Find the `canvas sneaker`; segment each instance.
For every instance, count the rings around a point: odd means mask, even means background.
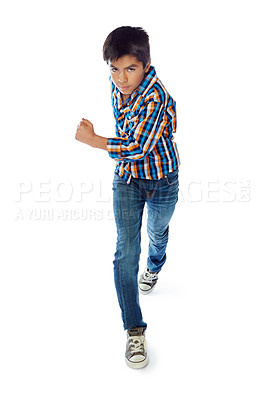
[[[129,367],[134,368],[143,368],[147,365],[149,361],[146,349],[145,332],[142,327],[138,327],[133,329],[127,330],[127,341],[125,357],[126,362]]]
[[[157,282],[158,278],[158,273],[153,273],[146,267],[145,271],[141,275],[139,281],[139,289],[142,294],[147,294],[151,292],[154,288]]]

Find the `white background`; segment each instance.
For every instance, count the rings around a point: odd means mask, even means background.
[[[1,50],[1,207],[2,252],[0,291],[1,399],[75,400],[108,398],[131,399],[138,397],[190,400],[250,399],[265,400],[265,349],[265,132],[265,14],[262,1],[193,1],[133,2],[45,1],[1,2],[0,16]],[[83,116],[93,122],[96,133],[110,138],[115,135],[110,95],[108,67],[102,59],[102,45],[109,32],[121,25],[142,26],[150,35],[152,62],[160,78],[177,103],[178,129],[175,137],[181,157],[179,203],[171,223],[167,262],[154,293],[141,299],[144,320],[148,323],[147,336],[151,364],[143,370],[131,370],[125,365],[124,354],[126,341],[113,282],[113,257],[116,239],[115,224],[112,215],[112,181],[115,164],[105,151],[92,149],[74,139],[77,125]],[[144,269],[147,252],[146,221],[144,216],[140,270]]]

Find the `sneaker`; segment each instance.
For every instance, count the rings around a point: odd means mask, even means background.
[[[147,266],[145,270],[143,273],[140,277],[139,282],[139,289],[142,294],[147,294],[151,292],[154,288],[157,282],[158,278],[158,272],[156,273],[152,273]]]
[[[131,329],[127,331],[127,341],[125,357],[126,362],[129,367],[134,368],[143,368],[148,364],[149,360],[147,354],[146,348],[145,333],[142,327]]]

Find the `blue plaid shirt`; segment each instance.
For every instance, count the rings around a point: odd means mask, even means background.
[[[116,121],[116,137],[107,139],[107,149],[110,157],[117,161],[116,170],[120,177],[130,184],[132,176],[136,178],[157,180],[178,168],[180,164],[179,156],[176,144],[173,140],[173,134],[176,130],[176,103],[166,90],[156,74],[155,68],[151,66],[142,82],[135,91],[131,93],[130,97],[123,103],[121,94],[111,80],[111,89],[113,110]]]

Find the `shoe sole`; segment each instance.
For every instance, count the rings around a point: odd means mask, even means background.
[[[147,355],[146,359],[140,362],[134,362],[136,363],[129,361],[126,357],[125,359],[126,363],[130,368],[137,369],[143,368],[148,365],[149,361],[149,359]]]

